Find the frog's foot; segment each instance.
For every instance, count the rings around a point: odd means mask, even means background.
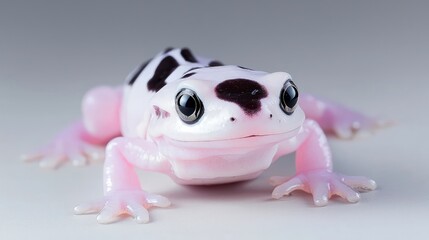
[[[139,190],[133,191],[119,191],[112,193],[105,197],[104,201],[86,204],[82,204],[75,207],[74,210],[75,214],[85,214],[98,213],[97,222],[105,224],[115,222],[120,219],[120,215],[127,214],[133,217],[137,223],[145,223],[149,222],[149,214],[148,209],[153,206],[160,207],[167,207],[171,204],[169,200],[163,196],[152,194]]]
[[[26,162],[39,162],[39,166],[43,168],[55,169],[59,167],[65,163],[69,161],[75,166],[83,166],[87,165],[91,161],[102,161],[104,157],[104,149],[100,147],[85,143],[72,144],[74,145],[56,143],[58,144],[53,144],[33,153],[28,154],[24,154],[20,157]]]
[[[104,147],[91,144],[86,141],[74,132],[69,130],[62,133],[47,146],[31,154],[25,154],[20,157],[27,162],[39,162],[40,167],[54,169],[69,161],[75,166],[83,166],[88,164],[90,160],[95,161],[100,161],[104,159]]]
[[[346,108],[342,106],[332,105],[328,108],[327,117],[322,124],[324,129],[338,137],[344,139],[348,139],[352,138],[356,136],[361,136],[368,135],[373,133],[377,130],[381,128],[387,127],[392,125],[394,123],[391,121],[387,121],[369,117],[364,115],[360,113]]]
[[[276,186],[272,194],[272,198],[279,199],[285,195],[289,195],[296,190],[302,190],[312,194],[314,203],[317,206],[326,206],[329,198],[334,195],[337,195],[345,199],[349,202],[354,203],[360,201],[360,196],[358,192],[362,192],[374,190],[376,187],[376,182],[365,177],[357,176],[346,176],[338,174],[325,170],[312,170],[314,171],[303,172],[291,178],[279,177],[275,177],[271,178],[271,184]]]

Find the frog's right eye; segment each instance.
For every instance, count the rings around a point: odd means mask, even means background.
[[[285,82],[285,83],[281,91],[280,96],[280,108],[288,115],[294,114],[293,113],[297,106],[298,100],[299,95],[298,90],[294,82],[289,79]]]
[[[175,107],[179,117],[180,117],[182,121],[188,124],[192,124],[198,121],[200,117],[204,114],[204,107],[202,102],[195,92],[193,90],[187,89],[181,89],[176,96]]]

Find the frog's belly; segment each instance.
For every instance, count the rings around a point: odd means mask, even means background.
[[[177,183],[183,185],[208,185],[223,184],[236,182],[245,181],[257,178],[263,171],[260,171],[255,173],[244,175],[232,177],[223,177],[208,179],[207,178],[201,179],[182,179],[177,177],[173,175],[170,177]]]
[[[217,184],[241,181],[252,179],[256,177],[264,170],[270,166],[277,151],[277,146],[273,146],[261,149],[240,154],[226,154],[204,158],[197,160],[175,160],[171,161],[172,171],[172,178],[177,182],[181,184]]]

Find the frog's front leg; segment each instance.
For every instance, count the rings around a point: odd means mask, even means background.
[[[272,184],[276,186],[272,194],[273,198],[278,199],[285,195],[289,195],[293,191],[298,190],[302,190],[312,194],[315,205],[320,206],[325,206],[332,195],[337,195],[345,199],[350,202],[357,202],[360,198],[358,191],[366,191],[373,190],[377,187],[374,181],[365,177],[347,176],[339,174],[333,172],[331,154],[326,138],[322,130],[316,122],[312,120],[306,120],[303,126],[303,131],[297,136],[298,142],[301,142],[296,152],[296,174],[293,178],[276,177],[272,178]]]
[[[109,143],[106,150],[106,159],[104,165],[104,199],[97,203],[78,205],[75,209],[75,214],[99,213],[97,220],[101,223],[110,223],[116,221],[121,214],[129,214],[139,223],[145,223],[149,221],[149,214],[147,209],[153,206],[162,207],[166,207],[170,205],[170,201],[166,198],[162,196],[149,193],[142,190],[137,176],[134,170],[134,166],[150,171],[168,172],[170,168],[169,162],[163,156],[158,153],[157,145],[155,143],[135,138],[116,138]]]
[[[340,138],[351,138],[358,134],[372,132],[379,128],[388,126],[391,123],[387,121],[383,121],[373,118],[372,118],[341,105],[321,99],[309,94],[302,94],[299,100],[299,104],[305,113],[307,118],[315,120],[322,128],[326,132],[334,135]]]
[[[111,139],[120,135],[120,109],[122,102],[122,87],[98,87],[89,91],[82,100],[82,119],[75,122],[62,131],[47,145],[34,153],[24,155],[23,159],[27,161],[39,161],[39,166],[47,168],[55,168],[69,160],[76,166],[80,166],[84,165],[91,159],[99,160],[103,158],[105,144]]]

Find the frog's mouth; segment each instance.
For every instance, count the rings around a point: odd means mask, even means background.
[[[199,148],[207,148],[211,149],[216,148],[220,149],[231,148],[252,148],[272,144],[279,143],[283,141],[291,139],[298,135],[299,132],[302,131],[302,127],[299,127],[290,131],[282,133],[270,134],[254,135],[250,135],[241,137],[226,139],[205,140],[201,141],[189,141],[173,139],[164,136],[164,140],[173,145],[177,147],[190,148],[188,147]]]

